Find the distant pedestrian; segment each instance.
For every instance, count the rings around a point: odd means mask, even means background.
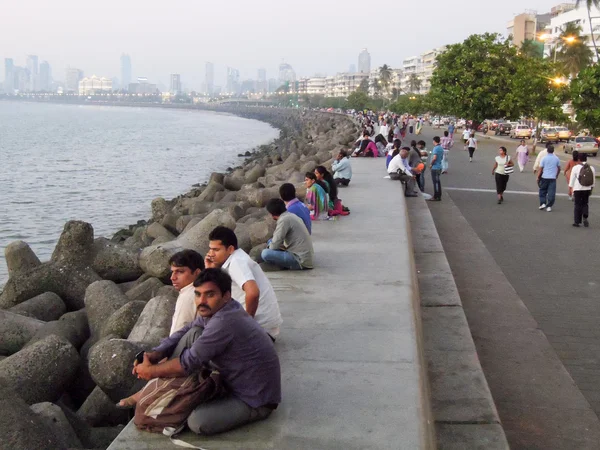
[[[471,133],[469,127],[467,126],[463,132],[462,134],[463,142],[465,146],[465,150],[467,150],[467,144],[468,140],[470,137]]]
[[[469,162],[472,162],[474,155],[476,149],[477,149],[478,145],[477,141],[475,138],[475,134],[471,133],[466,145],[469,153]]]
[[[444,152],[440,144],[441,140],[437,135],[433,139],[434,147],[432,151],[432,155],[430,167],[432,179],[434,190],[434,194],[430,201],[441,201],[442,192],[440,176],[441,176],[443,156]]]
[[[498,204],[503,203],[503,193],[505,192],[509,178],[510,173],[514,170],[514,164],[507,153],[507,149],[502,145],[499,149],[498,156],[496,156],[492,174],[495,178],[496,188],[498,199]]]
[[[448,126],[448,132],[451,139],[453,139],[454,132],[455,130],[455,126],[453,122]]]
[[[381,125],[379,129],[379,134],[383,135],[387,140],[389,133],[389,128],[386,121],[382,119],[381,121]]]
[[[573,167],[571,171],[569,182],[569,188],[572,190],[574,199],[574,220],[573,227],[579,227],[583,220],[584,228],[589,226],[588,218],[589,216],[589,200],[592,190],[595,185],[595,168],[587,163],[587,156],[584,152],[578,156],[580,164]]]
[[[449,152],[455,143],[449,135],[449,131],[444,131],[444,137],[441,138],[441,142],[440,144],[444,150],[444,157],[442,163],[442,174],[446,173],[448,172],[449,158]]]
[[[517,148],[516,150],[517,156],[517,160],[519,167],[520,172],[522,173],[526,164],[529,162],[529,151],[527,146],[525,140],[521,140],[520,144]]]
[[[547,149],[547,155],[541,160],[537,179],[539,188],[540,210],[546,209],[547,212],[551,212],[555,201],[556,187],[556,181],[561,169],[559,158],[554,153],[554,146],[549,145]]]
[[[572,153],[572,159],[566,164],[564,172],[567,183],[568,190],[569,200],[573,200],[572,193],[572,189],[570,186],[570,178],[572,169],[577,165],[581,164],[580,160],[578,159],[579,153],[576,149]]]

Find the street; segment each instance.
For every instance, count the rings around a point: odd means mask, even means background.
[[[509,180],[504,203],[498,206],[492,169],[499,145],[506,146],[513,160],[519,140],[478,137],[480,145],[471,164],[463,148],[460,131],[449,157],[449,173],[442,176],[443,201],[429,205],[457,284],[483,368],[512,448],[596,448],[600,439],[600,341],[598,289],[599,278],[596,273],[600,264],[600,203],[595,195],[590,203],[590,228],[573,228],[573,204],[567,197],[567,185],[562,171],[557,184],[557,199],[552,212],[540,211],[535,176],[532,172],[534,156],[522,174],[517,167]],[[443,135],[443,130],[426,127],[422,136],[408,136],[403,145],[415,138],[424,139],[431,151],[433,135]],[[431,176],[427,172],[426,191],[432,193]],[[566,161],[572,156],[562,154],[562,144],[557,155]]]

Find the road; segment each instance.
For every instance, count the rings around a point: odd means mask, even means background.
[[[456,280],[482,364],[512,448],[544,449],[557,448],[598,448],[600,440],[600,330],[600,302],[598,296],[600,257],[600,203],[595,195],[590,203],[590,228],[573,228],[573,203],[567,199],[567,185],[562,172],[558,181],[558,197],[552,212],[538,210],[537,186],[531,160],[524,173],[511,174],[504,204],[497,205],[492,167],[499,145],[505,145],[513,157],[519,141],[482,137],[472,164],[459,141],[451,151],[449,173],[442,176],[443,201],[429,205]],[[431,150],[431,138],[444,132],[426,127],[422,136]],[[432,194],[430,176],[425,190]],[[557,153],[565,161],[571,156]]]

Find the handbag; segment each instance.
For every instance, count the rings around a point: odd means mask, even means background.
[[[504,171],[506,175],[509,175],[513,173],[514,171],[514,165],[512,166],[508,166],[508,164],[510,161],[508,154],[506,157],[506,162],[504,167]]]

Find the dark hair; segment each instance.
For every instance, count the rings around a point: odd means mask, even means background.
[[[578,161],[579,152],[577,150],[573,150],[572,155],[573,161]]]
[[[273,216],[279,216],[285,212],[287,211],[284,201],[280,199],[274,198],[272,198],[267,202],[266,207],[267,211]]]
[[[439,144],[441,141],[440,137],[439,136],[435,136],[433,139],[433,141]]]
[[[410,147],[405,146],[400,149],[402,150],[407,150],[405,151],[410,152],[411,148],[410,150]]]
[[[396,156],[400,153],[400,149],[394,149],[394,151],[392,153],[392,158]]]
[[[554,147],[553,145],[549,145],[547,148],[547,152],[552,154],[553,152],[554,154]]]
[[[288,202],[296,198],[296,192],[295,187],[293,184],[289,183],[285,183],[280,186],[279,190],[279,194],[282,200],[286,202]]]
[[[587,154],[585,153],[580,153],[578,156],[578,160],[581,162],[586,162],[587,160]]]
[[[394,139],[393,144],[393,148],[398,149],[401,147],[402,143],[400,139]]]
[[[412,140],[410,144],[411,147],[416,148],[417,144],[417,141],[416,140]]]
[[[315,181],[317,180],[316,175],[312,172],[306,172],[305,174],[305,178],[307,178],[311,179]]]
[[[329,195],[331,200],[333,201],[337,200],[337,186],[333,177],[331,173],[323,166],[318,166],[314,169],[322,175],[324,180],[329,184]]]
[[[503,151],[505,155],[507,154],[507,150],[506,147],[502,146],[498,147],[502,150],[503,150]]]
[[[194,250],[188,249],[176,253],[170,257],[168,262],[170,266],[172,265],[178,267],[187,267],[193,272],[198,269],[204,270],[204,260],[201,254],[200,254]]]
[[[220,269],[216,268],[209,268],[201,272],[197,279],[193,282],[194,287],[199,287],[204,284],[208,282],[212,282],[220,289],[222,296],[227,292],[231,292],[231,288],[232,282],[231,277],[224,271]]]
[[[449,132],[448,131],[444,131],[444,136],[447,137],[449,136]]]
[[[342,149],[343,150],[340,150],[338,154],[341,155],[343,156],[341,157],[347,157],[347,153],[346,151]]]
[[[218,226],[212,230],[209,235],[209,241],[221,241],[223,245],[227,248],[232,245],[236,250],[238,247],[238,243],[237,238],[233,230],[227,227],[223,226]]]
[[[421,145],[425,147],[426,146],[426,142],[422,140],[419,140],[417,144],[417,145]]]
[[[365,129],[363,132],[363,136],[369,136],[369,132]]]
[[[378,134],[375,138],[375,143],[381,142],[384,146],[387,146],[388,143],[384,136],[382,134]]]

